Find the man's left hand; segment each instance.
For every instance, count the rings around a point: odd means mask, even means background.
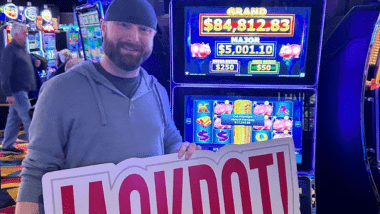
[[[187,160],[191,157],[195,150],[201,150],[201,146],[195,144],[195,143],[184,142],[181,146],[178,153],[179,158],[183,157],[183,155],[185,155],[185,159]]]

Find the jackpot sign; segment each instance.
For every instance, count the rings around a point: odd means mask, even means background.
[[[148,214],[152,213],[163,214],[175,213],[194,214],[210,213],[215,214],[250,214],[254,213],[273,214],[299,214],[299,200],[295,156],[292,138],[279,139],[242,145],[228,145],[222,148],[218,152],[204,151],[196,151],[189,160],[179,159],[177,154],[173,154],[142,159],[134,158],[126,160],[116,165],[110,163],[47,173],[43,178],[43,189],[45,212],[53,214],[82,214],[89,213],[112,214],[119,213],[123,214],[136,213]]]

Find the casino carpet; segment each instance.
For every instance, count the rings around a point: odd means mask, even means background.
[[[18,190],[20,183],[21,163],[27,153],[27,143],[23,140],[24,134],[22,130],[19,134],[19,138],[16,140],[15,147],[22,149],[24,149],[24,153],[19,155],[5,155],[0,151],[1,184],[0,195],[0,214],[13,214],[15,211],[15,203],[17,196]],[[3,138],[0,138],[2,143]],[[2,146],[0,144],[0,149]]]

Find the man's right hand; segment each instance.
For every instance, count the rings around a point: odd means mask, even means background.
[[[40,214],[40,210],[42,210],[42,204],[40,204],[32,202],[17,202],[16,205],[15,214]]]
[[[8,96],[7,98],[6,96],[6,101],[10,106],[14,105],[15,101],[15,100],[14,96]]]

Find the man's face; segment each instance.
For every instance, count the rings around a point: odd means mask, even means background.
[[[121,22],[109,21],[102,23],[103,41],[103,48],[105,53],[113,62],[117,66],[122,70],[131,71],[136,69],[151,55],[153,47],[153,41],[156,31],[151,28],[146,26],[129,23]]]
[[[17,40],[20,44],[24,44],[26,43],[26,39],[28,35],[28,31],[26,27],[22,27],[20,31],[17,34],[16,32],[17,36],[18,39]]]

